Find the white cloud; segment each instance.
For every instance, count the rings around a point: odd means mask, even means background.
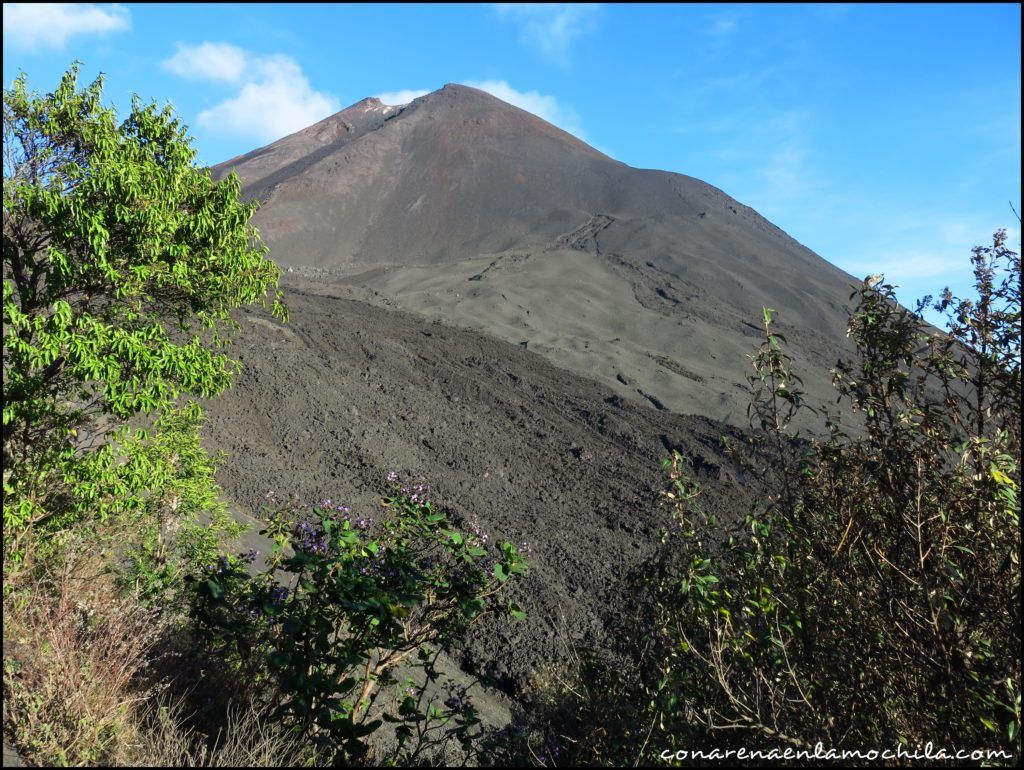
[[[340,109],[337,98],[313,89],[298,63],[284,55],[256,55],[225,43],[205,42],[196,46],[179,45],[176,54],[163,62],[162,67],[181,76],[229,83],[241,87],[237,94],[201,112],[198,117],[198,124],[212,132],[250,137],[262,141],[273,141],[315,123]]]
[[[565,63],[573,40],[593,28],[599,5],[594,3],[524,3],[520,4],[498,3],[491,6],[504,18],[511,19],[520,26],[522,40],[529,45],[536,47],[543,55],[556,62]]]
[[[580,117],[573,109],[560,105],[553,96],[542,94],[534,90],[525,92],[516,90],[503,80],[489,80],[485,81],[464,81],[464,85],[482,90],[506,102],[529,112],[584,140],[584,133],[580,124]]]
[[[737,21],[735,16],[720,16],[712,19],[710,25],[701,31],[705,34],[714,37],[724,37],[730,35],[736,31],[737,27]]]
[[[70,37],[77,36],[125,31],[131,28],[130,14],[127,8],[119,4],[101,5],[86,3],[4,3],[3,8],[4,42],[26,50],[43,47],[62,48]]]
[[[384,104],[394,106],[407,104],[415,99],[427,94],[429,90],[409,89],[382,93],[375,96]]]
[[[190,46],[178,43],[178,53],[161,63],[163,68],[180,76],[199,79],[222,80],[229,83],[234,83],[240,81],[247,69],[247,55],[243,49],[226,43],[205,42],[197,46]]]
[[[869,228],[865,227],[865,237],[854,252],[836,262],[858,277],[868,274],[884,274],[886,281],[904,288],[908,299],[912,299],[927,293],[936,294],[945,284],[951,284],[955,294],[974,293],[970,257],[973,246],[991,244],[991,235],[1000,224],[986,217],[947,217],[937,224],[932,214],[915,217],[904,212],[888,221],[885,212],[877,209],[874,215],[876,232],[868,237]],[[1019,241],[1019,231],[1008,229],[1011,244]],[[894,243],[911,245],[892,247]]]
[[[952,275],[964,270],[968,260],[963,254],[944,250],[923,250],[909,249],[890,252],[858,262],[855,266],[860,268],[859,273],[884,274],[886,281],[898,285],[914,284],[918,280]]]
[[[200,113],[198,123],[205,128],[219,132],[246,135],[268,141],[280,138],[306,127],[338,111],[341,105],[334,97],[317,92],[312,88],[296,63],[287,57],[270,57],[278,62],[255,81],[245,83],[238,95]]]

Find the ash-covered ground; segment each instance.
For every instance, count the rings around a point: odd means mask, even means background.
[[[520,688],[539,667],[564,657],[563,639],[606,645],[610,619],[632,601],[620,584],[626,573],[656,551],[658,529],[670,522],[657,497],[665,482],[659,463],[676,447],[695,460],[701,477],[716,480],[716,494],[708,501],[726,519],[746,510],[745,496],[720,453],[720,436],[730,428],[707,419],[661,411],[625,399],[609,388],[557,367],[523,347],[363,301],[356,290],[332,288],[333,296],[289,290],[290,322],[283,326],[260,312],[244,312],[232,353],[243,360],[244,371],[230,391],[208,403],[207,448],[227,452],[218,480],[241,515],[259,515],[263,494],[272,489],[280,499],[294,496],[312,505],[326,497],[349,503],[360,514],[377,511],[388,471],[427,480],[437,501],[465,528],[474,523],[497,539],[531,544],[530,571],[514,595],[529,616],[526,622],[478,625],[462,662],[472,671],[491,661],[510,691]]]

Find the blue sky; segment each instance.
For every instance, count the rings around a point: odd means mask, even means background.
[[[960,294],[968,293],[970,247],[988,242],[996,227],[1008,227],[1015,250],[1020,242],[1019,224],[1009,209],[1021,205],[1021,14],[1020,5],[508,5],[248,5],[4,4],[4,87],[23,69],[33,90],[51,91],[71,61],[80,60],[88,82],[101,71],[107,75],[106,99],[123,113],[133,94],[173,104],[191,128],[203,162],[216,163],[299,129],[368,95],[396,104],[450,82],[476,85],[558,124],[628,165],[687,173],[710,183],[755,209],[825,258],[857,276],[884,271],[906,302],[950,284]]]

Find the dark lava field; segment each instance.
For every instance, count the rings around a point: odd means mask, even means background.
[[[656,499],[664,483],[659,462],[675,447],[696,460],[700,474],[722,492],[712,503],[724,517],[744,512],[745,498],[718,450],[721,435],[731,430],[711,420],[656,410],[623,398],[610,389],[552,365],[538,354],[492,337],[370,304],[343,289],[326,295],[293,288],[287,295],[292,320],[285,326],[257,312],[243,314],[233,350],[245,366],[233,389],[204,405],[208,411],[207,447],[228,453],[218,477],[227,495],[245,513],[259,515],[263,494],[272,489],[279,499],[297,498],[312,505],[326,497],[349,504],[356,513],[373,516],[388,488],[385,477],[393,469],[406,478],[425,478],[435,499],[463,528],[475,523],[494,538],[531,544],[530,570],[515,595],[529,619],[509,625],[484,625],[467,651],[468,664],[496,661],[498,673],[519,686],[543,662],[557,660],[564,654],[557,641],[561,636],[602,645],[614,613],[630,601],[619,584],[627,571],[655,552],[658,529],[671,521]]]
[[[207,447],[226,452],[218,477],[240,518],[257,517],[266,491],[312,504],[326,497],[347,503],[364,516],[377,511],[389,471],[430,483],[433,500],[454,514],[456,522],[532,548],[530,574],[515,588],[528,620],[513,624],[482,624],[455,660],[468,672],[493,662],[507,692],[518,693],[536,671],[564,659],[566,645],[611,646],[616,619],[634,603],[624,578],[657,551],[659,529],[671,523],[658,501],[664,482],[660,462],[675,448],[693,459],[700,477],[715,488],[705,501],[724,521],[743,515],[753,494],[721,453],[720,437],[745,428],[750,355],[759,344],[762,307],[774,307],[811,401],[831,395],[829,370],[848,347],[844,329],[854,280],[722,191],[691,177],[623,165],[538,118],[470,87],[448,86],[400,107],[366,99],[307,129],[214,167],[215,176],[239,173],[245,195],[262,203],[254,219],[281,270],[292,320],[283,325],[256,311],[244,313],[233,351],[245,367],[232,390],[208,404]]]

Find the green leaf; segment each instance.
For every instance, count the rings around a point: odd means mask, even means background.
[[[356,737],[364,737],[371,734],[377,730],[383,723],[381,719],[377,719],[368,723],[360,725],[354,725],[352,731]]]
[[[215,599],[219,599],[223,597],[224,593],[224,588],[219,582],[213,579],[208,579],[207,584],[210,595]]]

